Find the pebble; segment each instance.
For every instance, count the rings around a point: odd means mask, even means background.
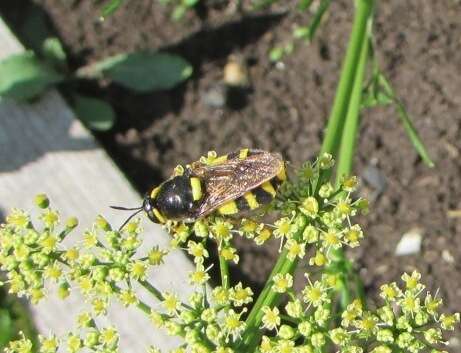
[[[386,190],[387,186],[387,181],[385,176],[379,168],[374,165],[370,164],[365,168],[365,169],[362,175],[363,179],[373,188],[380,194],[384,192]]]
[[[231,86],[244,87],[248,85],[248,79],[247,70],[245,66],[241,60],[231,57],[225,66],[223,71],[223,80],[226,85]]]
[[[413,228],[403,235],[398,244],[395,251],[395,255],[400,256],[409,255],[419,253],[421,249],[422,237],[422,233],[421,229],[417,228]]]
[[[225,106],[226,102],[226,96],[225,87],[222,85],[215,85],[207,90],[207,91],[203,93],[202,98],[203,103],[208,106],[212,108],[222,108]]]
[[[451,254],[449,250],[445,249],[444,248],[441,255],[443,260],[446,262],[451,264],[454,263],[454,258],[452,254]]]

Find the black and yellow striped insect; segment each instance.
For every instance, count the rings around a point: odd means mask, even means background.
[[[152,222],[164,224],[169,220],[191,222],[215,212],[220,215],[227,216],[255,210],[270,203],[274,198],[280,184],[286,179],[285,164],[280,154],[254,149],[241,149],[232,153],[215,158],[209,163],[195,162],[185,167],[183,174],[173,176],[155,188],[145,196],[142,207],[130,210],[137,210],[122,226],[122,227],[136,214],[144,210]],[[127,209],[120,207],[113,207],[117,209]]]

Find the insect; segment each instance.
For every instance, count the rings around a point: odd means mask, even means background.
[[[121,228],[133,217],[141,211],[144,211],[152,222],[163,224],[170,220],[191,222],[215,212],[220,215],[228,216],[247,211],[252,211],[270,203],[274,199],[278,187],[286,179],[285,164],[282,158],[279,154],[256,149],[241,149],[229,154],[217,157],[209,163],[198,161],[186,166],[182,175],[175,175],[162,183],[145,196],[142,206],[137,208],[111,207],[124,210],[137,210],[125,222]]]

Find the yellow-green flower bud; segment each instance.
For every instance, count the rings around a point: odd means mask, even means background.
[[[188,324],[195,320],[197,317],[195,313],[191,311],[185,310],[180,313],[180,317],[183,321],[184,323]]]
[[[319,332],[312,334],[311,339],[311,344],[316,348],[320,348],[324,346],[326,342],[325,336],[323,333]]]
[[[325,169],[329,169],[333,167],[335,162],[332,155],[328,153],[324,153],[319,159],[318,161],[320,169],[327,170]]]
[[[217,325],[213,324],[205,326],[207,327],[205,332],[207,337],[208,338],[213,342],[217,342],[221,336],[221,330]]]
[[[421,310],[419,310],[415,315],[414,319],[416,324],[419,326],[422,326],[428,323],[430,318],[429,314]]]
[[[70,286],[68,282],[64,282],[60,284],[58,289],[58,293],[57,293],[59,298],[62,299],[63,299],[67,298],[70,294]]]
[[[83,342],[85,347],[89,348],[93,348],[94,347],[98,344],[99,340],[99,333],[95,330],[90,330],[86,335]]]
[[[216,319],[216,313],[215,309],[211,308],[208,308],[204,310],[201,315],[201,319],[206,322],[210,323]]]
[[[285,325],[281,325],[279,329],[278,336],[282,338],[282,339],[286,339],[288,340],[292,338],[294,336],[295,332],[293,328],[291,326],[287,325],[283,324]]]
[[[46,194],[38,194],[37,196],[36,194],[34,201],[36,205],[40,208],[45,209],[49,207],[49,200]]]
[[[384,306],[378,309],[378,315],[382,321],[386,324],[390,326],[393,326],[394,318],[395,318],[394,313],[391,307],[389,306]]]
[[[407,348],[411,345],[412,345],[415,339],[409,332],[402,332],[398,337],[396,341],[398,347],[403,348],[401,349]]]
[[[69,218],[68,218],[65,225],[67,229],[73,229],[77,227],[79,223],[78,219],[75,217],[71,217]]]
[[[165,322],[164,326],[166,330],[168,335],[173,336],[177,336],[181,334],[182,332],[182,326],[172,321],[168,321],[166,322]]]
[[[334,190],[334,189],[331,183],[329,182],[327,182],[320,187],[319,192],[319,196],[323,198],[327,199],[333,194]]]
[[[342,346],[348,343],[350,339],[350,335],[345,329],[341,328],[337,328],[332,330],[331,329],[330,336],[331,340],[337,345]]]
[[[111,231],[111,229],[110,225],[107,221],[102,215],[98,215],[96,218],[95,223],[96,227],[104,231]]]
[[[389,343],[393,343],[394,342],[394,338],[392,330],[388,329],[379,329],[376,336],[378,341],[383,342]]]
[[[313,197],[311,196],[304,199],[299,209],[304,214],[309,217],[313,218],[317,216],[319,209],[318,201]]]
[[[289,301],[285,307],[285,311],[286,311],[288,315],[294,318],[298,318],[302,316],[303,314],[303,308],[300,300],[298,299],[297,299],[293,301]]]
[[[308,337],[311,335],[313,328],[312,324],[310,322],[306,321],[299,323],[298,325],[298,329],[301,335],[305,336],[303,337]]]
[[[207,237],[209,233],[208,227],[206,223],[205,222],[201,220],[197,220],[194,224],[194,231],[197,237]]]
[[[184,339],[187,344],[191,346],[193,344],[199,342],[200,338],[200,333],[196,331],[198,330],[192,329],[187,329],[186,332]]]

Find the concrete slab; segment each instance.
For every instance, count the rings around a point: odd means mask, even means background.
[[[111,204],[134,206],[141,204],[141,199],[118,169],[88,131],[75,118],[72,112],[58,93],[52,90],[33,104],[21,104],[6,100],[0,102],[0,211],[5,215],[8,209],[15,207],[32,209],[32,199],[37,193],[44,192],[49,195],[53,206],[61,211],[62,217],[75,216],[80,220],[79,231],[73,234],[82,234],[84,229],[90,225],[96,216],[101,213],[114,225],[120,225],[126,217],[126,213],[108,208]],[[121,351],[125,353],[145,352],[149,344],[155,344],[164,349],[170,349],[176,346],[177,340],[159,332],[150,323],[145,316],[136,309],[126,309],[116,305],[109,313],[110,321],[119,329],[121,336]],[[65,302],[53,297],[32,308],[33,315],[39,331],[46,334],[51,331],[61,335],[76,327],[74,317],[87,306],[79,294],[74,292]],[[168,256],[166,264],[150,275],[150,280],[160,289],[174,290],[184,296],[191,291],[187,284],[186,271],[193,267],[181,251],[176,251]],[[25,50],[0,18],[0,58]],[[156,245],[167,246],[168,236],[157,226],[147,221],[143,222],[146,230],[144,250]]]

